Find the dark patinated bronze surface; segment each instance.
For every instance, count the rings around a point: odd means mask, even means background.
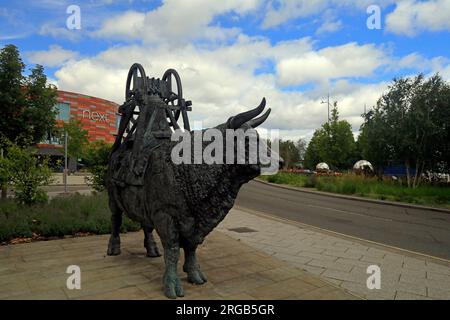
[[[151,234],[155,228],[162,241],[166,268],[163,279],[165,295],[170,298],[184,296],[183,288],[177,273],[177,266],[180,248],[184,249],[185,259],[183,269],[187,274],[189,282],[200,285],[207,281],[196,258],[196,249],[210,232],[222,221],[233,206],[241,186],[260,174],[260,164],[212,164],[175,164],[171,158],[172,148],[178,143],[170,140],[173,130],[179,129],[178,118],[182,116],[184,129],[193,137],[195,133],[190,128],[187,114],[191,104],[183,99],[180,77],[172,68],[166,72],[162,80],[146,77],[143,67],[136,63],[131,69],[127,80],[126,101],[119,109],[121,120],[117,137],[110,156],[108,179],[109,202],[112,213],[112,232],[107,251],[108,255],[120,255],[120,238],[119,234],[123,213],[142,224],[145,236],[144,243],[148,257],[159,257],[160,253]],[[259,125],[267,119],[270,109],[261,117],[254,119],[265,109],[265,98],[259,107],[232,117],[226,122],[215,127],[225,138],[227,130],[251,129]],[[173,93],[171,79],[174,75],[178,88]],[[203,142],[203,149],[211,142]]]

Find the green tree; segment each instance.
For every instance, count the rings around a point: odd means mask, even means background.
[[[325,162],[334,168],[345,169],[351,167],[356,157],[356,146],[352,131],[351,125],[345,120],[339,120],[339,114],[336,101],[332,110],[330,122],[323,124],[321,128],[315,131],[306,151],[305,160],[306,166],[313,169],[318,162]]]
[[[1,114],[0,121],[0,158],[4,159],[6,155],[6,141],[13,140],[25,130],[24,123],[20,120],[24,112],[25,102],[25,95],[23,89],[23,83],[24,79],[22,75],[25,66],[21,59],[17,46],[9,45],[0,50],[0,110]],[[3,165],[2,174],[3,177],[0,180],[1,194],[1,198],[5,199],[7,195],[6,174],[6,160],[2,160]],[[20,121],[15,121],[17,117]]]
[[[26,130],[26,126],[23,120],[26,109],[26,104],[25,93],[23,89],[24,79],[22,74],[25,68],[25,66],[20,57],[20,55],[17,47],[13,45],[8,45],[0,50],[0,109],[1,113],[0,122],[0,135],[7,138],[8,140],[13,141]]]
[[[322,148],[326,145],[326,136],[325,138],[326,133],[323,129],[319,129],[314,132],[313,136],[308,145],[305,155],[305,165],[307,168],[314,169],[317,164],[323,161],[325,152]]]
[[[61,141],[64,141],[64,136],[66,132],[68,135],[68,144],[67,148],[69,157],[78,158],[82,157],[88,144],[88,131],[82,128],[82,123],[80,120],[72,119],[68,122],[63,124],[63,127],[59,131]]]
[[[47,185],[51,182],[52,173],[45,159],[39,159],[32,153],[30,148],[24,148],[10,142],[6,149],[7,151],[7,156],[0,163],[1,168],[3,162],[3,169],[6,169],[6,177],[8,182],[14,188],[15,198],[17,202],[28,205],[45,202],[48,200],[47,194],[39,188],[42,186]]]
[[[47,133],[53,129],[55,125],[55,120],[57,112],[55,108],[57,96],[56,87],[47,83],[47,78],[44,72],[44,68],[40,65],[38,65],[31,70],[31,74],[26,78],[25,85],[27,97],[27,106],[24,119],[26,123],[27,134],[26,137],[31,144],[39,143]]]
[[[406,180],[409,187],[417,187],[420,183],[421,174],[426,170],[437,170],[441,167],[448,167],[449,153],[450,148],[448,143],[450,115],[450,86],[437,74],[427,79],[421,74],[413,78],[394,79],[388,90],[379,100],[374,110],[365,115],[364,123],[361,129],[361,141],[362,149],[368,160],[379,166],[385,165],[387,160],[401,161],[406,169]]]
[[[110,154],[112,146],[111,144],[107,144],[102,141],[96,141],[90,143],[87,147],[84,160],[85,160],[88,169],[92,176],[87,178],[87,183],[91,185],[95,190],[99,191],[103,191],[106,187],[106,183],[109,159]]]
[[[389,137],[386,133],[388,128],[380,110],[377,106],[376,108],[364,115],[364,122],[361,126],[360,130],[360,134],[358,137],[357,145],[362,158],[371,162],[378,177],[381,179],[383,172],[383,167],[387,165],[389,160],[392,160],[392,147],[389,140]]]
[[[27,77],[22,76],[26,66],[21,59],[19,51],[17,47],[13,45],[8,45],[0,50],[0,137],[16,143],[20,146],[30,146],[42,140],[48,130],[52,128],[54,124],[55,113],[54,106],[56,102],[56,88],[47,84],[47,80],[42,66],[37,66],[31,70],[31,74]],[[6,198],[6,185],[2,179],[0,179],[1,195],[2,199]],[[0,157],[7,157],[7,151],[4,145],[0,141]]]
[[[280,156],[283,158],[285,168],[293,168],[300,160],[300,155],[296,145],[293,141],[289,140],[280,140],[279,145]]]
[[[23,76],[25,65],[21,59],[19,51],[17,47],[13,45],[8,45],[0,50],[0,109],[1,113],[0,122],[0,134],[9,140],[17,143],[21,146],[27,146],[32,145],[42,140],[46,133],[54,126],[56,113],[54,109],[56,102],[56,88],[48,84],[43,67],[38,65],[31,70],[31,74],[27,77]]]
[[[298,139],[296,143],[296,147],[298,151],[299,155],[299,160],[302,164],[304,166],[305,157],[307,146],[308,145],[305,139],[301,138],[299,139]]]

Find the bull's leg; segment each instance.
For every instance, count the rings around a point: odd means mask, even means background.
[[[207,278],[205,276],[201,271],[197,260],[196,253],[197,246],[187,245],[183,247],[185,255],[185,262],[183,266],[183,271],[187,273],[188,279],[190,283],[201,285],[207,282]]]
[[[120,229],[122,222],[122,212],[115,202],[114,200],[110,199],[109,204],[110,209],[112,213],[111,221],[112,223],[112,231],[108,246],[107,255],[112,256],[121,254],[120,243]]]
[[[156,216],[154,220],[155,226],[163,244],[164,249],[165,271],[163,278],[164,294],[169,298],[174,299],[184,296],[184,291],[180,280],[177,274],[177,266],[179,258],[179,234],[176,226],[170,215],[162,213]]]
[[[165,294],[168,298],[175,299],[178,297],[184,297],[184,292],[183,287],[179,278],[177,274],[177,267],[179,256],[179,248],[178,244],[176,245],[170,245],[164,246],[164,256],[166,269],[163,277],[164,291]]]
[[[145,239],[144,240],[144,246],[146,249],[147,253],[147,257],[160,257],[161,255],[159,251],[155,241],[154,240],[152,232],[153,232],[153,228],[142,225],[144,232]]]

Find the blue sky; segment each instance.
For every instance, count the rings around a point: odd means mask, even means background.
[[[208,126],[225,120],[230,115],[256,105],[264,95],[274,110],[267,127],[282,130],[282,135],[290,138],[307,137],[327,118],[321,100],[329,92],[338,103],[341,115],[351,123],[355,132],[359,129],[364,104],[372,106],[393,77],[440,72],[445,79],[450,80],[450,1],[446,0],[382,0],[378,1],[360,0],[237,0],[221,1],[199,0],[188,1],[178,0],[89,0],[85,1],[27,0],[15,2],[0,0],[0,46],[12,43],[20,48],[24,60],[28,65],[43,64],[50,79],[61,89],[93,95],[121,103],[127,69],[135,62],[141,62],[150,75],[158,77],[168,68],[177,68],[182,78],[186,96],[194,102],[193,119],[201,120]],[[71,5],[80,6],[81,30],[69,30],[66,25],[67,9]],[[380,8],[381,30],[369,30],[367,26],[367,8],[374,3]]]

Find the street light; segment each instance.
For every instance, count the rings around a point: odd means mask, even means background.
[[[65,152],[64,159],[65,157],[64,164],[64,172],[63,177],[64,189],[64,193],[67,194],[68,192],[67,182],[68,164],[68,134],[67,130],[64,130],[64,139],[65,141],[64,146]]]
[[[322,99],[321,104],[325,104],[326,103],[328,107],[328,124],[330,121],[330,95],[328,92],[327,97],[327,101],[323,101]]]

